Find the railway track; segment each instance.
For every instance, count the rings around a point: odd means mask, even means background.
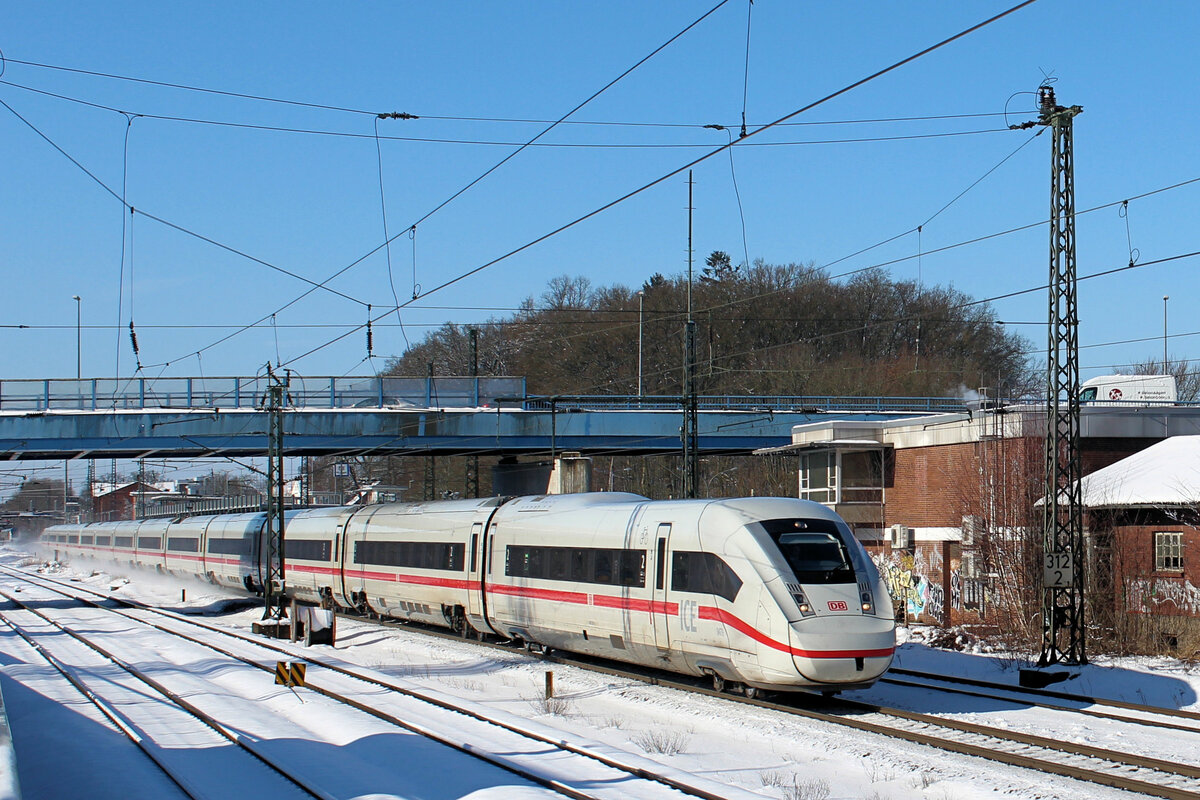
[[[151,761],[182,796],[196,800],[212,796],[215,788],[181,762],[178,751],[161,740],[187,741],[191,747],[218,748],[227,742],[235,748],[220,750],[220,769],[246,776],[248,780],[279,797],[328,798],[318,790],[305,784],[263,754],[253,741],[246,739],[173,691],[104,648],[65,627],[30,604],[0,590],[0,595],[17,609],[0,611],[0,620],[88,700],[91,705]],[[126,676],[150,689],[157,697],[149,697],[125,680]],[[46,639],[59,639],[55,645],[47,647]],[[70,637],[64,643],[61,633]]]
[[[501,719],[354,670],[326,659],[304,658],[310,668],[305,688],[341,705],[457,750],[559,795],[580,800],[612,800],[616,798],[647,798],[651,800],[679,800],[690,797],[715,800],[749,794],[730,786],[709,785],[701,778],[693,783],[655,771],[632,756],[627,762]],[[295,659],[295,652],[253,636],[246,636],[171,613],[50,579],[0,567],[0,572],[100,611],[121,617],[217,653],[240,666],[273,673],[277,655]],[[23,614],[34,615],[44,625],[69,636],[71,640],[152,687],[176,704],[189,704],[176,693],[147,677],[142,670],[68,625],[57,621],[14,592],[0,590],[0,596]],[[219,720],[194,707],[188,711],[212,729],[227,729]],[[15,629],[23,626],[12,621],[12,608],[0,611],[0,617]],[[332,798],[340,795],[328,790],[311,790],[311,797]],[[183,630],[191,626],[206,629],[205,637],[190,636]],[[295,767],[271,763],[281,775],[290,776]],[[214,643],[207,634],[216,634],[228,640],[230,647]],[[419,713],[411,713],[413,704],[426,706]],[[219,796],[183,792],[186,797]],[[146,620],[143,615],[155,615],[159,621]],[[405,716],[396,706],[408,706]],[[380,688],[388,690],[388,696],[379,695]],[[267,796],[291,797],[286,793]],[[387,701],[399,697],[402,703]]]
[[[920,688],[984,698],[1018,702],[1075,713],[1096,718],[1114,720],[1166,729],[1200,733],[1200,713],[1177,709],[1107,699],[1055,690],[1030,688],[964,677],[948,676],[901,668],[892,668],[880,682],[892,685]]]
[[[1197,800],[1200,796],[1200,767],[1028,734],[923,713],[846,700],[822,701],[806,694],[786,701],[738,696],[705,688],[700,682],[660,673],[556,653],[543,656],[549,661],[748,704],[1011,765],[1171,800]],[[164,615],[180,622],[226,633],[223,629],[123,599],[110,599],[146,612]],[[1193,732],[1198,728],[1095,712],[1113,720]],[[464,640],[457,635],[401,624],[404,629],[460,642]],[[984,691],[1013,688],[978,685],[956,690],[990,698]],[[1044,696],[1081,703],[1089,699],[1043,689]],[[1105,701],[1108,705],[1142,713],[1164,710]],[[925,675],[921,687],[934,688],[933,676]],[[340,671],[345,667],[324,664],[320,658],[308,661]],[[823,710],[803,705],[810,699],[827,707]],[[511,646],[482,643],[512,653]],[[1046,707],[1078,711],[1062,703]],[[81,587],[71,587],[101,597],[110,597]],[[1163,716],[1191,717],[1190,711]],[[230,634],[257,643],[261,640],[238,634]],[[400,691],[408,691],[384,682],[378,682]],[[923,677],[902,671],[909,678]]]

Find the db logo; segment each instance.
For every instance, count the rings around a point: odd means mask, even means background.
[[[848,604],[844,601],[829,601],[827,604],[830,611],[848,611]]]
[[[1123,396],[1122,391],[1118,388],[1114,388],[1110,390],[1109,395],[1109,400],[1121,400]]]

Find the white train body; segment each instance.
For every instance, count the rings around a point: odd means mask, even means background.
[[[782,498],[658,501],[619,492],[327,508],[288,513],[285,528],[287,594],[306,602],[329,602],[392,617],[487,634],[694,675],[705,675],[758,688],[836,690],[870,685],[890,666],[894,648],[894,618],[886,588],[872,562],[840,517],[818,503]],[[61,553],[102,558],[183,574],[197,574],[226,586],[261,590],[264,513],[52,527],[44,534],[45,545]]]

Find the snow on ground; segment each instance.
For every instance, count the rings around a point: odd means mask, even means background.
[[[556,729],[575,742],[650,758],[673,768],[773,798],[788,800],[977,800],[996,797],[1106,800],[1130,794],[1034,773],[778,713],[544,662],[518,651],[500,651],[339,617],[337,647],[311,647],[313,653],[367,666],[419,688],[434,690]],[[40,565],[43,573],[189,614],[204,614],[208,622],[247,632],[262,613],[257,601],[197,580],[123,570],[90,562],[79,565]],[[1061,686],[1065,691],[1200,711],[1200,669],[1171,659],[1108,659],[1071,671],[1078,676]],[[23,741],[47,747],[71,732],[36,730],[39,721],[62,728],[87,717],[82,709],[43,714],[29,713],[43,697],[20,682],[22,665],[12,652],[0,652],[0,675],[13,729],[22,786],[27,798],[55,797],[55,771],[32,767],[47,762],[44,754],[30,753]],[[1015,683],[1022,660],[1009,655],[938,650],[923,643],[922,629],[900,629],[896,666]],[[965,698],[960,709],[940,693],[921,710],[977,717],[978,708]],[[1155,736],[1165,735],[1146,728],[1139,749],[1156,753]],[[546,669],[553,669],[556,698],[543,700]],[[0,550],[0,563],[17,564],[23,556],[14,550]],[[513,796],[496,787],[498,794],[473,792],[470,798]],[[877,700],[889,691],[879,685],[870,691]],[[984,721],[995,725],[1005,712],[998,711]],[[1056,736],[1049,726],[1039,733]]]

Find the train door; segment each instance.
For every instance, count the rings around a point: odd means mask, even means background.
[[[467,613],[470,618],[481,620],[483,612],[482,581],[481,582],[484,538],[483,534],[484,526],[482,522],[472,523],[468,544],[469,549],[468,564],[467,597]],[[481,622],[474,622],[478,630]]]
[[[334,578],[335,591],[339,596],[337,600],[338,604],[347,607],[351,605],[346,590],[345,567],[346,563],[345,554],[345,544],[347,523],[348,517],[343,517],[338,521],[335,531],[333,554],[336,572]]]
[[[655,644],[660,651],[670,650],[670,635],[669,631],[670,619],[668,599],[668,578],[667,569],[670,551],[669,542],[672,527],[671,523],[660,523],[657,527],[654,543],[653,572],[653,589],[651,595],[651,617],[654,630]]]
[[[366,540],[367,531],[370,520],[382,506],[357,509],[347,514],[343,521],[341,544],[342,593],[346,606],[363,610],[367,609],[366,575],[362,566],[356,560],[358,545]]]

